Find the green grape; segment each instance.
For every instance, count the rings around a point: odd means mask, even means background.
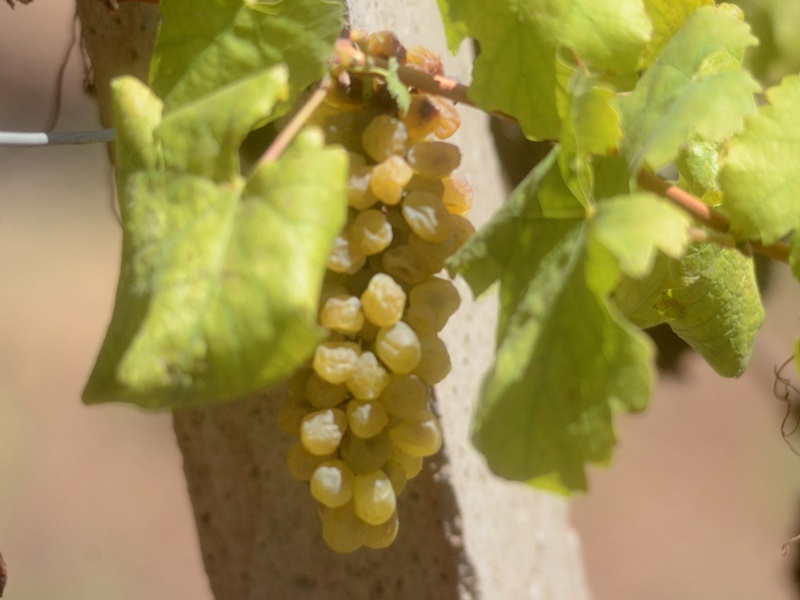
[[[409,293],[409,306],[405,320],[419,333],[424,334],[437,333],[442,329],[448,320],[460,305],[460,297],[454,285],[448,280],[432,277],[411,289]]]
[[[382,469],[390,481],[396,496],[399,496],[405,488],[408,481],[408,478],[405,470],[401,464],[390,459],[383,465]]]
[[[371,400],[377,398],[389,382],[389,375],[386,371],[380,364],[375,356],[372,352],[366,351],[361,354],[355,367],[353,372],[347,380],[346,385],[349,390],[356,399],[363,400]]]
[[[403,194],[404,188],[413,176],[413,171],[403,158],[397,155],[393,155],[373,167],[370,182],[370,190],[377,199],[388,205],[394,205],[399,203]]]
[[[381,549],[390,546],[396,538],[399,530],[399,519],[395,511],[390,518],[385,522],[379,525],[368,525],[366,534],[363,545],[369,548],[376,549]]]
[[[388,384],[379,397],[389,414],[402,419],[409,418],[426,417],[428,413],[429,392],[427,386],[414,375],[402,375],[392,374]]]
[[[443,178],[444,189],[441,195],[443,203],[448,211],[452,214],[464,216],[471,210],[474,200],[474,191],[464,176],[456,174],[452,174],[444,179]]]
[[[320,314],[320,324],[324,327],[344,333],[353,334],[358,332],[363,326],[365,319],[363,312],[361,309],[361,303],[358,297],[346,295],[336,295],[328,298],[323,302]]]
[[[365,255],[344,235],[339,235],[335,240],[332,250],[328,258],[326,266],[330,270],[339,273],[343,273],[352,274],[362,268],[366,261]]]
[[[287,454],[287,464],[290,474],[294,479],[302,481],[309,481],[314,472],[319,465],[327,460],[334,458],[334,454],[322,455],[316,455],[312,454],[298,441],[292,445]]]
[[[367,288],[361,297],[362,306],[367,319],[372,323],[380,327],[388,327],[396,323],[402,317],[406,301],[406,295],[402,288],[397,284],[391,276],[383,273],[377,273],[371,279]]]
[[[331,408],[336,407],[345,400],[350,397],[350,392],[346,385],[342,384],[335,385],[328,382],[321,378],[314,372],[308,379],[305,390],[306,397],[310,405],[318,409]]]
[[[449,238],[452,232],[451,217],[440,198],[432,194],[424,192],[411,192],[404,200],[401,207],[402,214],[414,233],[424,240],[432,242],[443,242]]]
[[[393,155],[401,156],[405,154],[408,136],[405,126],[400,120],[386,115],[379,115],[373,119],[363,132],[362,139],[362,145],[367,154],[379,164]]]
[[[447,176],[460,165],[461,155],[457,147],[446,142],[434,141],[436,142],[420,142],[411,147],[406,154],[406,160],[415,172],[426,177],[442,179]]]
[[[376,435],[367,439],[361,438],[348,431],[345,435],[340,446],[340,455],[343,461],[356,473],[368,473],[381,468],[389,457],[392,450],[392,445],[387,430],[385,429]]]
[[[340,553],[347,553],[355,551],[363,545],[368,531],[368,525],[356,515],[353,502],[349,502],[343,506],[335,508],[322,506],[320,510],[320,517],[322,524],[322,533],[324,541],[333,550]]]
[[[448,375],[452,368],[450,358],[445,344],[439,337],[434,334],[421,336],[419,339],[421,350],[421,358],[419,364],[414,372],[421,380],[430,385],[433,385],[440,382]]]
[[[303,418],[300,429],[300,436],[302,444],[311,454],[320,455],[327,455],[333,453],[338,447],[347,428],[347,418],[343,410],[334,409],[326,409],[310,413]]]
[[[353,503],[356,515],[368,525],[379,525],[389,520],[396,509],[396,497],[390,481],[383,471],[378,470],[370,473],[355,475],[353,483]]]
[[[400,449],[397,445],[392,444],[390,456],[387,462],[388,463],[396,464],[401,466],[405,473],[407,480],[410,480],[414,478],[421,472],[423,465],[423,457],[419,456],[413,456]]]
[[[419,364],[421,356],[420,341],[410,326],[400,320],[392,326],[379,329],[375,343],[375,351],[377,355],[394,373],[403,374],[411,373]]]
[[[360,347],[357,343],[351,342],[332,341],[321,344],[316,348],[312,364],[315,373],[324,380],[332,384],[338,384],[345,383],[352,373],[357,364],[361,352]]]
[[[334,508],[343,506],[353,498],[353,487],[354,475],[350,468],[340,459],[332,459],[320,463],[314,471],[310,478],[310,488],[312,496],[325,506]]]
[[[354,399],[347,403],[346,411],[349,429],[357,436],[364,439],[371,438],[384,430],[388,423],[388,418],[386,409],[382,403],[378,401],[365,401]]]
[[[438,419],[430,412],[425,419],[405,419],[398,425],[389,430],[389,436],[393,445],[411,456],[422,457],[433,455],[440,449],[442,442],[442,434]]]
[[[393,231],[386,214],[379,210],[371,209],[359,213],[352,223],[348,232],[349,238],[359,251],[367,256],[379,253],[386,249],[391,244],[393,237]]]

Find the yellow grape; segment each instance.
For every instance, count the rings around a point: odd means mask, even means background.
[[[328,258],[326,266],[330,270],[339,273],[343,273],[352,274],[362,268],[366,261],[365,255],[355,247],[345,235],[339,235],[334,241],[334,245]]]
[[[320,324],[324,327],[345,333],[352,334],[357,333],[363,326],[365,319],[361,306],[360,300],[357,296],[341,295],[338,295],[327,298],[324,302],[320,313]]]
[[[426,177],[442,179],[447,176],[460,165],[461,155],[457,147],[445,142],[433,141],[431,142],[420,142],[411,147],[406,155],[406,160],[415,172]]]
[[[305,394],[310,405],[318,409],[327,408],[332,408],[338,405],[346,399],[350,397],[350,392],[346,385],[342,384],[335,385],[328,382],[321,378],[314,372],[309,378],[306,384]]]
[[[371,209],[360,212],[355,218],[350,227],[348,234],[350,239],[361,253],[368,256],[379,253],[388,247],[393,239],[393,231],[386,214],[379,210]]]
[[[323,538],[327,545],[336,552],[345,553],[353,552],[362,546],[366,538],[368,527],[355,513],[353,502],[349,502],[343,506],[335,508],[324,506],[320,508],[320,517],[322,524],[322,532]]]
[[[300,436],[302,444],[311,454],[322,455],[330,454],[337,449],[347,428],[347,419],[344,412],[335,408],[317,411],[307,414],[302,421],[300,429]]]
[[[312,364],[315,373],[324,380],[332,384],[338,384],[345,383],[352,373],[357,363],[361,350],[357,343],[351,342],[332,341],[321,344],[316,348]]]
[[[347,380],[346,385],[349,390],[356,399],[363,400],[371,400],[378,397],[389,382],[389,375],[386,371],[380,364],[374,354],[369,351],[361,353],[353,372]],[[359,435],[363,434],[355,432]]]
[[[380,327],[387,327],[393,325],[402,317],[406,301],[406,295],[402,288],[397,284],[391,276],[384,273],[376,273],[371,279],[361,298],[362,307],[367,318],[371,323]]]
[[[405,160],[401,156],[393,155],[373,167],[370,182],[370,190],[375,197],[385,204],[390,205],[398,204],[402,197],[405,185],[412,179],[414,172]]]
[[[353,503],[356,515],[367,524],[374,525],[380,525],[390,519],[396,508],[396,497],[390,481],[383,471],[378,470],[370,473],[355,475],[353,483]]]
[[[375,351],[377,355],[394,373],[403,374],[411,373],[419,364],[421,356],[421,346],[418,338],[410,326],[400,320],[392,326],[381,328],[378,332],[375,343]]]
[[[427,241],[439,243],[443,242],[449,238],[452,232],[451,216],[439,197],[425,192],[413,192],[406,197],[401,206],[402,214],[412,230],[421,238]]]
[[[353,485],[354,475],[350,468],[340,459],[331,459],[320,463],[314,471],[310,478],[310,488],[312,496],[325,506],[334,508],[342,506],[351,500],[353,496]]]
[[[464,176],[457,174],[451,174],[450,176],[443,179],[444,189],[441,198],[447,210],[452,214],[464,216],[471,210],[474,199],[474,191]]]
[[[393,445],[411,456],[422,457],[433,455],[440,449],[442,442],[442,432],[437,418],[429,413],[425,419],[406,419],[396,426],[389,430],[389,435]]]
[[[426,385],[413,375],[402,375],[392,374],[388,384],[379,397],[388,412],[393,416],[403,418],[426,417],[428,412],[429,391]]]
[[[294,443],[287,453],[287,464],[290,474],[294,479],[302,481],[309,481],[316,468],[323,462],[332,458],[333,454],[323,455],[317,455],[311,454],[299,441]]]
[[[433,385],[440,382],[448,375],[452,368],[450,358],[445,344],[436,334],[425,335],[420,337],[421,355],[421,360],[414,372],[421,380],[430,385]]]
[[[408,136],[405,126],[400,120],[386,115],[379,115],[373,119],[363,132],[362,139],[362,145],[367,154],[374,160],[379,163],[384,161],[394,154],[401,156],[405,154]]]
[[[396,511],[386,522],[379,525],[368,525],[367,532],[364,541],[364,546],[374,549],[381,549],[390,546],[396,538],[399,530],[399,521]]]
[[[378,401],[365,401],[354,399],[347,403],[346,413],[348,418],[348,424],[350,431],[357,436],[364,439],[370,438],[381,432],[388,424],[388,417],[384,405]]]

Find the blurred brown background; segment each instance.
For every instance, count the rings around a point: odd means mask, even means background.
[[[29,600],[210,599],[168,414],[148,414],[127,406],[84,407],[78,400],[110,316],[117,274],[120,233],[112,208],[109,170],[103,147],[0,149],[0,548],[11,568],[6,597]],[[695,356],[684,358],[680,377],[663,377],[651,409],[646,415],[621,419],[619,452],[610,469],[593,472],[591,493],[574,503],[574,521],[581,534],[590,584],[597,600],[734,600],[798,598],[790,583],[790,556],[781,556],[781,545],[800,530],[800,461],[782,442],[779,431],[783,408],[772,396],[772,368],[790,354],[793,339],[800,334],[800,290],[783,267],[777,270],[768,300],[768,321],[759,338],[752,366],[738,382],[719,379]],[[0,1],[0,130],[39,131],[48,118],[58,69],[70,36],[72,3],[40,0],[12,11]],[[78,52],[74,51],[67,70],[59,131],[98,128],[94,104],[82,91],[83,70]]]

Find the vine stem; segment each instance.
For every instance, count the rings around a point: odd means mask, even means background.
[[[326,76],[300,109],[296,112],[259,159],[255,168],[267,163],[273,162],[279,158],[313,114],[322,104],[328,95],[331,84],[330,76]]]

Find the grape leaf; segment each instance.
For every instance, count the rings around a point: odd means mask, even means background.
[[[241,0],[193,0],[190,10],[182,0],[162,0],[160,7],[164,20],[160,30],[151,67],[151,85],[158,96],[165,100],[165,113],[214,92],[235,81],[251,77],[271,66],[282,63],[288,67],[290,75],[290,97],[294,98],[307,86],[324,75],[326,63],[333,51],[333,44],[342,29],[342,4],[335,0],[254,0],[246,3]]]
[[[721,7],[703,7],[693,13],[665,47],[663,52],[641,78],[630,95],[620,99],[624,137],[622,147],[634,172],[646,163],[657,169],[676,157],[680,148],[690,140],[699,139],[714,142],[723,141],[742,127],[744,116],[756,111],[753,94],[761,89],[758,83],[740,67],[745,48],[756,43],[747,25]]]
[[[118,154],[126,157],[133,172],[120,174],[120,201],[124,227],[122,267],[111,324],[83,396],[85,402],[127,401],[150,408],[173,407],[230,399],[270,385],[288,376],[309,354],[322,335],[316,323],[316,307],[327,254],[345,219],[347,157],[342,149],[323,148],[322,135],[315,129],[302,134],[278,161],[260,166],[248,181],[236,176],[220,182],[193,171],[202,158],[189,158],[191,149],[185,141],[173,139],[183,127],[159,129],[171,118],[183,120],[180,109],[155,126],[151,111],[145,125],[118,138]],[[268,113],[285,90],[285,69],[278,67],[264,73],[262,82],[248,91],[253,109],[230,114],[231,100],[223,89],[216,104],[211,96],[203,100],[211,112],[202,113],[207,125],[191,128],[198,140],[219,138],[228,152],[248,127]],[[145,99],[141,87],[124,79],[114,84],[116,106],[144,105],[158,110],[158,99]],[[231,158],[204,164],[214,173],[227,172]],[[145,154],[147,132],[152,131],[154,155]],[[225,115],[231,126],[224,136],[216,128]],[[158,156],[172,157],[173,166],[165,169]]]
[[[645,51],[644,58],[645,65],[649,66],[662,51],[674,34],[679,30],[686,20],[694,11],[703,6],[714,6],[714,0],[644,0],[644,5],[653,27],[653,36]]]
[[[672,329],[701,355],[716,372],[725,377],[738,377],[747,366],[755,336],[764,319],[764,312],[755,278],[752,259],[744,256],[736,250],[721,248],[713,244],[703,244],[692,247],[683,260],[671,262],[668,287],[656,300],[655,307],[663,316]]]
[[[635,278],[641,278],[649,275],[652,270],[658,250],[671,257],[678,258],[683,255],[690,241],[689,229],[693,222],[689,215],[672,204],[656,195],[644,192],[623,196],[618,196],[599,202],[593,224],[593,233],[597,240],[618,259],[620,269],[625,275]]]
[[[613,410],[642,410],[647,403],[652,385],[652,346],[645,336],[621,319],[606,299],[617,278],[618,268],[613,256],[592,240],[585,210],[560,178],[557,149],[546,158],[513,193],[508,205],[460,251],[450,265],[451,271],[462,273],[476,295],[485,290],[493,276],[500,280],[501,316],[498,330],[496,360],[484,382],[473,430],[474,442],[496,474],[512,479],[527,481],[553,489],[579,490],[586,489],[585,462],[607,463],[616,440],[611,419]]]
[[[798,200],[800,196],[800,176],[796,167],[800,161],[800,135],[797,130],[797,124],[800,119],[800,76],[786,77],[781,85],[768,89],[766,95],[769,104],[760,107],[757,115],[748,120],[744,131],[732,139],[719,176],[720,185],[725,194],[723,205],[730,218],[731,231],[743,238],[760,239],[767,244],[772,243],[800,225],[800,214]]]

